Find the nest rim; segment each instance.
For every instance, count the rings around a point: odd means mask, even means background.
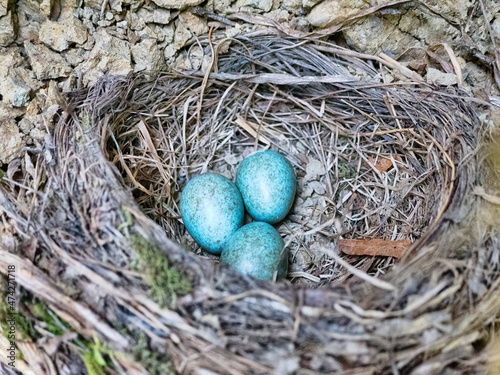
[[[52,191],[30,195],[40,187],[35,180],[26,179],[29,189],[13,184],[13,193],[0,190],[0,203],[23,238],[35,237],[48,257],[59,261],[71,272],[49,273],[38,259],[34,263],[13,251],[0,250],[0,264],[17,261],[27,272],[20,274],[20,285],[49,304],[53,310],[73,323],[80,333],[98,332],[103,339],[123,351],[136,337],[133,332],[146,332],[154,348],[170,355],[177,370],[195,373],[198,368],[237,374],[272,372],[274,363],[266,357],[266,351],[293,342],[295,347],[280,357],[297,356],[298,366],[304,373],[329,372],[339,368],[353,372],[385,373],[446,367],[451,363],[462,369],[480,368],[485,362],[484,356],[476,360],[471,359],[473,348],[494,323],[491,313],[496,307],[496,301],[489,293],[497,287],[493,276],[483,275],[483,262],[496,254],[494,231],[484,227],[469,238],[453,235],[452,228],[479,227],[483,222],[477,219],[476,197],[469,193],[482,172],[475,153],[482,138],[481,125],[465,97],[454,91],[433,90],[419,81],[382,84],[383,88],[401,86],[410,97],[421,96],[428,107],[417,107],[421,114],[433,106],[433,101],[425,102],[431,95],[441,109],[455,109],[457,123],[464,125],[460,132],[438,133],[444,129],[424,129],[430,136],[426,145],[438,150],[443,156],[436,165],[444,170],[441,203],[427,231],[410,249],[399,264],[382,277],[375,277],[355,267],[333,252],[326,252],[333,260],[357,278],[354,283],[338,283],[317,289],[282,283],[265,283],[242,277],[226,268],[222,269],[186,251],[170,239],[166,232],[138,209],[119,172],[111,164],[104,152],[108,140],[114,141],[110,126],[109,107],[124,117],[131,98],[145,90],[136,90],[144,81],[158,85],[160,79],[103,77],[90,91],[71,94],[46,155],[37,161],[47,172]],[[123,285],[112,284],[118,270],[139,247],[147,248],[153,242],[169,261],[155,270],[178,268],[187,276],[192,289],[182,292],[183,275],[172,273],[167,276],[178,284],[180,298],[168,301],[169,310],[146,295],[133,295],[151,288],[137,273],[124,271],[120,276]],[[87,291],[82,291],[84,297],[70,298],[55,282],[83,274],[88,273],[76,285],[95,291],[95,284],[102,288],[107,300],[106,305],[95,302],[91,310],[85,307],[95,301]],[[377,72],[367,61],[380,62],[380,58],[363,56],[325,42],[318,42],[318,50],[353,61],[354,66]],[[187,77],[166,74],[172,80],[194,79],[203,86],[212,80],[224,82],[228,77],[191,72]],[[459,313],[470,307],[465,303],[467,292],[473,296],[475,323],[461,318]],[[123,318],[132,328],[125,336],[117,332],[111,322]],[[244,78],[251,83],[273,82],[275,78],[252,73]],[[34,207],[40,208],[44,220],[37,219],[22,201],[28,194]],[[437,110],[437,116],[427,115],[431,121],[450,122],[449,112]],[[462,274],[468,277],[486,288],[465,288]],[[149,239],[135,248],[130,245],[131,235]],[[371,83],[365,87],[355,86],[353,91],[358,93],[382,86]],[[205,103],[213,100],[208,87],[202,87]],[[428,334],[423,339],[437,338],[428,342],[415,336],[416,332]],[[291,51],[304,40],[277,51]],[[89,189],[96,186],[103,190],[92,196]],[[219,69],[229,62],[218,56]],[[404,74],[405,70],[386,63],[388,67]],[[472,261],[470,268],[460,268],[465,260]],[[57,211],[62,201],[68,212]],[[82,311],[94,318],[91,322],[82,316]],[[135,107],[141,123],[145,115]],[[95,265],[85,262],[85,258],[96,259]],[[133,366],[120,357],[122,366]],[[458,302],[453,301],[454,294],[461,294]],[[463,345],[454,346],[457,340],[464,340]],[[195,109],[190,116],[196,121]],[[88,179],[78,180],[83,173]],[[480,246],[488,250],[481,254]],[[344,93],[342,88],[333,93]]]

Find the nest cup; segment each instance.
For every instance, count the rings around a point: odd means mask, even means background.
[[[499,279],[499,242],[486,214],[497,212],[479,203],[482,192],[471,194],[474,184],[485,182],[486,174],[496,175],[495,155],[480,159],[475,153],[485,132],[474,110],[473,101],[457,89],[430,87],[403,66],[372,56],[362,55],[327,42],[279,37],[266,31],[225,40],[223,35],[202,36],[185,54],[193,70],[155,76],[103,77],[93,88],[68,95],[64,110],[42,153],[33,155],[19,178],[0,190],[0,202],[16,233],[29,244],[0,254],[1,270],[11,263],[19,264],[20,306],[29,313],[31,304],[42,302],[51,314],[86,339],[97,338],[120,355],[103,352],[104,361],[118,373],[165,374],[172,368],[181,373],[260,374],[288,373],[417,374],[445,371],[476,374],[486,363],[484,348],[494,327],[498,303],[494,295]],[[180,193],[191,177],[211,171],[233,179],[238,165],[244,157],[264,148],[281,152],[294,166],[298,180],[297,198],[289,215],[276,226],[290,251],[289,282],[264,282],[241,276],[202,251],[185,231],[179,212]],[[342,240],[406,240],[406,252],[351,255]],[[80,341],[62,341],[55,352],[68,354],[57,358],[84,358]],[[37,326],[41,317],[27,313],[28,321]],[[41,340],[41,330],[31,340]]]
[[[291,252],[290,279],[295,282],[317,285],[345,280],[351,273],[324,254],[332,251],[345,258],[347,262],[373,275],[384,273],[409,246],[422,238],[430,224],[439,220],[454,191],[455,166],[464,156],[460,136],[473,145],[475,135],[461,131],[469,125],[464,117],[458,121],[448,113],[452,98],[425,89],[399,83],[383,85],[383,81],[393,81],[394,73],[343,53],[342,49],[314,44],[299,45],[297,41],[260,36],[240,38],[232,42],[228,52],[218,56],[212,67],[216,71],[207,82],[202,70],[158,76],[153,82],[139,79],[132,82],[127,100],[117,109],[112,109],[109,125],[113,139],[107,142],[109,158],[120,171],[141,209],[164,229],[168,236],[199,254],[205,254],[187,233],[180,219],[179,195],[188,180],[201,173],[214,172],[233,180],[238,166],[243,158],[259,150],[272,149],[281,153],[294,165],[298,178],[298,194],[291,213],[277,226]],[[357,239],[407,240],[399,243],[400,250],[374,257],[350,256],[339,250],[338,238]],[[461,111],[460,102],[454,102],[452,110]],[[209,53],[209,46],[205,43],[204,53]],[[358,251],[364,250],[361,242]]]

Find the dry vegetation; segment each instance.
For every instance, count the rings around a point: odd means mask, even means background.
[[[198,40],[207,53],[213,52],[212,73],[162,74],[151,79],[140,76],[102,78],[94,88],[66,96],[61,117],[42,152],[27,157],[10,172],[0,193],[0,202],[11,224],[5,221],[2,230],[20,237],[24,245],[0,252],[1,273],[10,262],[18,265],[19,309],[27,319],[20,365],[62,369],[73,362],[92,374],[165,374],[171,371],[202,374],[204,370],[232,374],[311,374],[340,372],[347,374],[378,374],[479,373],[485,370],[488,351],[483,350],[494,334],[499,301],[500,259],[496,229],[497,149],[494,145],[478,153],[486,128],[476,115],[476,108],[487,104],[454,88],[440,89],[425,84],[394,61],[355,53],[330,43],[280,37],[262,32],[233,39],[229,48],[218,34]],[[299,192],[293,213],[279,227],[294,257],[289,282],[267,283],[244,278],[206,258],[185,233],[177,208],[179,192],[190,177],[210,169],[231,177],[239,160],[253,150],[269,147],[284,152],[295,167],[299,178]],[[350,256],[338,251],[339,239],[408,239],[414,243],[399,263],[390,257]],[[392,162],[381,167],[383,158]],[[53,343],[44,347],[32,343]]]

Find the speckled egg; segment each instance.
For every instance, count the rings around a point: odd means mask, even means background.
[[[249,214],[256,220],[273,224],[282,220],[290,210],[293,203],[296,191],[296,177],[292,166],[285,157],[274,151],[268,150],[253,154],[242,161],[237,171],[236,183],[243,198],[245,206]]]
[[[220,254],[224,242],[232,235],[243,225],[244,211],[244,206],[242,198],[238,189],[233,182],[222,176],[216,174],[206,173],[198,176],[192,179],[186,186],[181,194],[180,209],[184,224],[191,235],[199,245],[208,251],[215,254]]]
[[[221,254],[221,263],[227,264],[241,273],[247,275],[263,280],[273,280],[277,271],[277,280],[285,278],[287,273],[288,265],[288,251],[284,249],[284,243],[279,233],[270,224],[263,222],[254,222],[249,224],[245,225],[233,234],[225,244]]]

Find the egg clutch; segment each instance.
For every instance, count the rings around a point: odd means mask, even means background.
[[[237,170],[236,184],[221,175],[210,173],[198,175],[187,184],[182,192],[180,203],[180,209],[185,227],[197,243],[207,251],[220,256],[221,262],[229,265],[243,274],[264,280],[282,279],[286,277],[288,265],[288,253],[284,248],[284,242],[280,235],[272,225],[284,219],[292,207],[296,191],[296,178],[292,165],[278,152],[268,150],[253,154],[243,160]],[[245,209],[256,221],[243,226]]]

